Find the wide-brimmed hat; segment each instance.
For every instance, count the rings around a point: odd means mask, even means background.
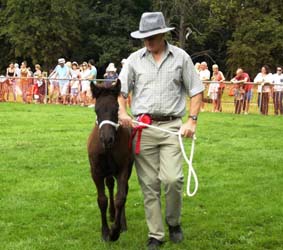
[[[108,67],[106,68],[106,72],[116,72],[117,69],[116,68],[114,64],[115,63],[109,63]]]
[[[63,58],[59,58],[58,60],[58,64],[64,64],[65,63],[65,59]]]
[[[165,20],[162,12],[145,12],[147,13],[143,13],[140,22],[139,26],[139,30],[131,33],[132,38],[141,39],[146,38],[155,35],[165,33],[174,29],[174,28],[166,26]]]

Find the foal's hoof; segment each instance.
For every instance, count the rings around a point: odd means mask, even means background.
[[[120,232],[122,233],[127,231],[127,226],[126,225],[122,225],[121,228]]]
[[[103,230],[102,233],[102,237],[103,241],[107,241],[105,242],[110,241],[109,230],[110,229],[106,230]]]
[[[110,241],[110,239],[109,235],[104,235],[103,233],[102,238],[102,240],[106,242]]]
[[[120,229],[116,228],[112,229],[111,229],[110,233],[109,237],[110,235],[110,241],[117,241],[119,239],[120,233]]]

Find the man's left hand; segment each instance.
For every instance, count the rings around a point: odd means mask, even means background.
[[[193,119],[189,119],[186,123],[182,124],[181,128],[180,129],[181,135],[184,137],[189,138],[193,138],[196,128],[196,126],[197,122],[192,120]]]

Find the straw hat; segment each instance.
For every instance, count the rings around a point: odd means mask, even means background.
[[[141,39],[146,38],[155,35],[165,33],[174,29],[174,28],[166,26],[165,20],[162,12],[145,12],[147,13],[143,13],[141,19],[140,18],[139,30],[131,33],[132,38]]]

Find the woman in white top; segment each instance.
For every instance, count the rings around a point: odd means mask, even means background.
[[[271,93],[271,88],[270,84],[272,84],[273,78],[273,77],[268,66],[266,65],[265,65],[261,68],[261,72],[257,74],[257,75],[254,80],[254,83],[260,84],[258,86],[258,105],[260,109],[261,114],[266,115],[268,115],[268,109],[269,101]]]

